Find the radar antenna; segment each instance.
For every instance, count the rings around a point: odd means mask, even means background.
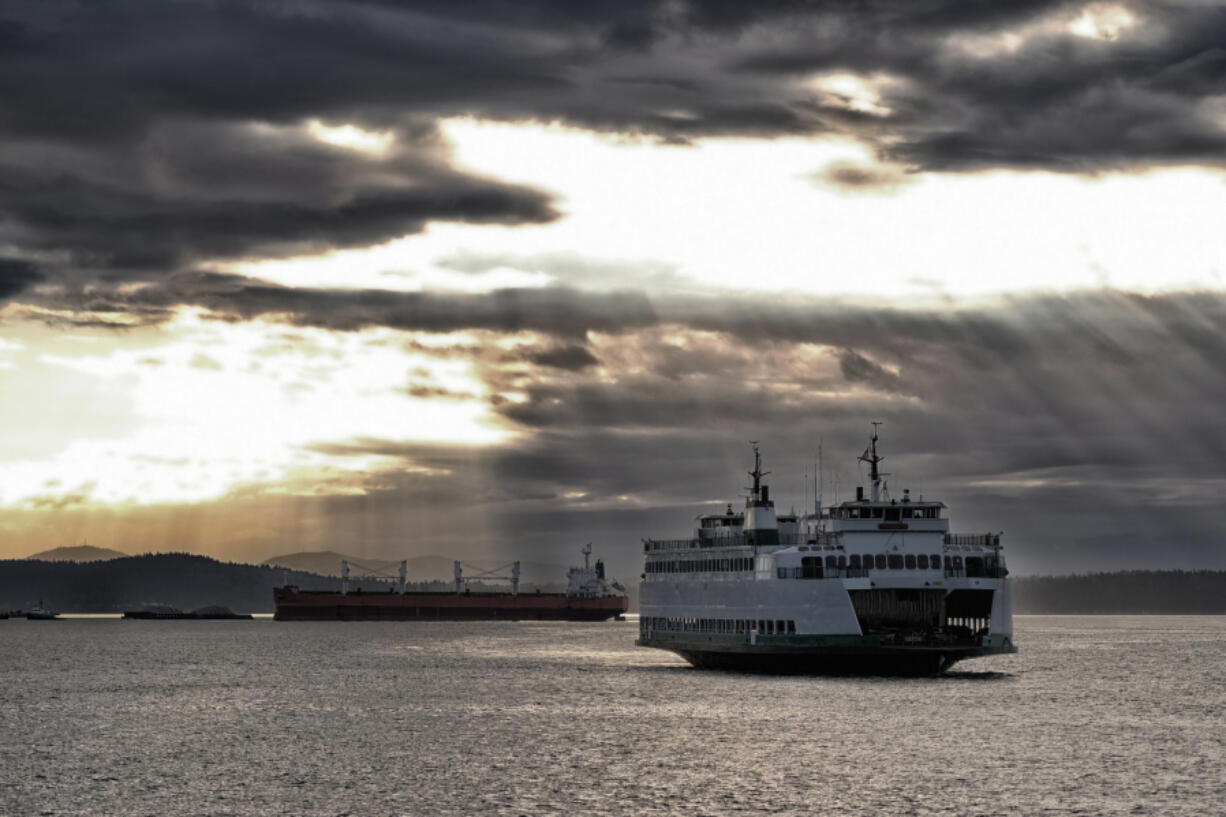
[[[755,461],[755,466],[754,470],[748,473],[753,479],[752,495],[755,500],[759,499],[761,494],[761,478],[771,473],[761,471],[761,457],[758,445],[758,441],[749,441],[754,451]]]
[[[881,500],[882,477],[890,475],[884,472],[879,472],[878,464],[885,459],[877,455],[878,427],[884,423],[880,421],[872,421],[874,429],[869,446],[858,459],[870,464],[870,476],[872,487],[871,496],[873,503]]]

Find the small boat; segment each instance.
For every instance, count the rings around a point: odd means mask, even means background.
[[[123,613],[124,619],[152,620],[249,620],[254,617],[250,614],[242,614],[236,613],[224,606],[206,606],[191,612],[186,612],[170,606],[162,605],[149,605],[139,610],[130,610]]]
[[[57,620],[59,614],[43,607],[41,600],[39,604],[24,612],[25,618],[29,620]]]

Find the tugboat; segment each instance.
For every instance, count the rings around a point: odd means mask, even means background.
[[[700,515],[692,538],[679,540],[644,539],[645,565],[641,587],[639,645],[673,651],[697,667],[751,671],[832,674],[935,675],[966,658],[1014,653],[1010,588],[999,533],[951,534],[943,502],[888,495],[878,449],[877,422],[867,448],[859,459],[870,466],[870,492],[857,486],[856,498],[806,516],[776,516],[756,442],[752,489],[742,512]]]
[[[25,618],[29,620],[57,620],[59,614],[43,607],[41,599],[39,604],[24,612]]]

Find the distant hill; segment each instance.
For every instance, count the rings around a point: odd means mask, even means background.
[[[48,609],[72,613],[116,613],[158,604],[190,611],[210,605],[226,606],[237,612],[273,612],[272,588],[289,582],[306,589],[339,589],[339,580],[273,567],[218,562],[211,558],[181,553],[162,553],[86,562],[31,560],[0,560],[0,610],[25,609],[41,600]],[[390,583],[367,580],[353,583],[366,589],[387,589]]]
[[[65,546],[39,552],[26,557],[31,560],[84,562],[103,561],[126,557],[130,554],[111,549],[85,545],[78,546]]]
[[[275,556],[264,561],[261,565],[285,568],[313,573],[324,576],[340,576],[341,560],[349,560],[352,578],[367,575],[398,576],[399,560],[388,561],[350,555],[330,550],[301,552]],[[454,557],[426,555],[407,558],[407,573],[409,581],[454,581]],[[565,585],[567,567],[557,564],[521,561],[521,583],[533,585]],[[510,562],[485,559],[468,559],[461,557],[465,576],[476,578],[481,570],[493,571],[503,567]],[[499,571],[499,575],[509,575],[509,569]]]
[[[340,590],[340,579],[281,566],[226,563],[206,557],[182,553],[161,553],[85,562],[33,560],[0,560],[0,610],[26,609],[41,601],[50,609],[68,613],[116,613],[157,605],[193,610],[212,605],[226,606],[237,612],[273,613],[272,588],[288,584],[311,590]],[[350,588],[374,592],[385,592],[398,584],[398,579],[360,577],[355,571]],[[407,589],[422,591],[448,591],[454,587],[448,559],[447,580],[429,581],[410,575]],[[521,580],[521,591],[559,591],[565,588],[565,578],[560,582],[538,583]],[[473,584],[475,590],[507,589],[505,583]]]
[[[367,562],[346,554],[333,551],[310,551],[280,555],[264,560],[260,565],[284,568],[303,571],[325,576],[340,576],[341,561],[347,559],[352,563],[360,562],[364,564],[385,564],[381,562]]]
[[[90,561],[0,560],[0,610],[25,609],[42,600],[48,608],[73,613],[113,613],[158,604],[189,610],[220,604],[239,612],[273,612],[272,588],[290,583],[305,589],[339,589],[340,579],[282,566],[225,563],[206,557],[180,553],[162,553]],[[1110,613],[1226,614],[1226,571],[1132,571],[1083,575],[1014,577],[1013,582],[1014,612],[1055,614]],[[446,590],[451,588],[451,559],[435,556],[409,560],[409,585],[412,590]],[[521,590],[562,591],[566,574],[560,566],[525,562]],[[351,586],[369,591],[388,591],[395,580],[362,578],[355,573]],[[528,565],[549,578],[539,583],[528,578]],[[637,610],[637,584],[629,585],[632,612]],[[339,566],[340,554],[324,554]],[[423,580],[423,575],[439,577],[433,581]],[[505,583],[486,587],[505,588]],[[426,573],[433,564],[437,572]]]
[[[1064,576],[1044,576],[1018,577],[1012,580],[1014,612],[1042,614],[1226,614],[1226,571],[1193,571],[1130,571]]]

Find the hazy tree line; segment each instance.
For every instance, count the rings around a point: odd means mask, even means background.
[[[57,562],[26,560],[0,560],[0,610],[25,609],[41,601],[46,607],[66,613],[115,613],[151,605],[167,605],[188,611],[209,605],[223,605],[237,612],[273,612],[272,588],[289,583],[305,589],[340,589],[340,579],[276,567],[221,562],[207,557],[180,553],[145,555],[97,562]],[[1132,571],[1068,576],[1013,577],[1014,611],[1020,613],[1226,613],[1226,571]],[[352,580],[351,588],[383,593],[396,584],[395,580],[364,578]],[[411,591],[446,591],[455,587],[450,582],[409,582]],[[637,595],[632,587],[631,610],[637,609]]]
[[[1226,613],[1226,571],[1126,571],[1066,576],[1017,577],[1013,579],[1014,612],[1019,613],[1181,613],[1185,614]]]
[[[41,600],[46,607],[61,612],[84,613],[113,613],[139,609],[147,605],[168,605],[187,611],[210,605],[223,605],[237,612],[273,612],[272,588],[292,583],[304,589],[340,589],[340,579],[276,567],[222,562],[206,557],[181,553],[153,554],[96,562],[60,562],[25,560],[0,560],[0,610],[26,609]],[[393,580],[364,578],[351,581],[351,588],[385,592],[396,584]],[[445,582],[420,582],[407,585],[414,590],[446,590],[455,586]]]

